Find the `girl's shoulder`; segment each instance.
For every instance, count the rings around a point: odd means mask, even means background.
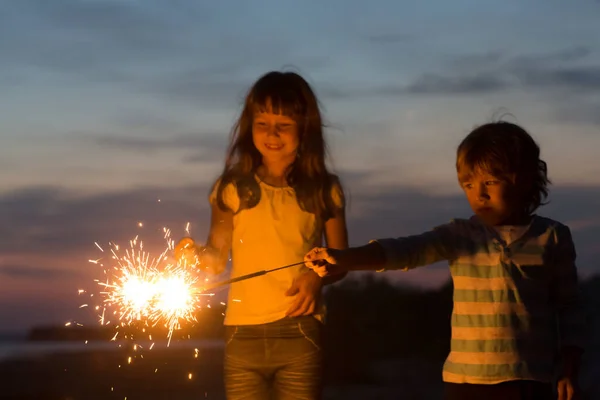
[[[346,203],[346,195],[341,181],[338,175],[333,174],[329,173],[330,190],[330,194],[334,207],[339,208],[344,208]]]
[[[260,187],[253,175],[247,176],[231,172],[227,172],[220,176],[213,185],[209,198],[210,204],[216,204],[222,209],[228,209],[233,212],[236,213],[245,208],[251,208],[259,202],[260,198]]]

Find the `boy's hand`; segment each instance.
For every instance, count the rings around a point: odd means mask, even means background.
[[[581,350],[574,347],[565,347],[561,349],[562,366],[562,370],[557,384],[558,400],[577,400],[579,396],[578,378],[577,378],[580,364]]]
[[[321,277],[329,276],[343,273],[348,271],[347,267],[342,260],[343,250],[339,250],[327,248],[316,247],[306,254],[304,260],[307,267],[311,269]]]
[[[186,264],[188,266],[195,266],[198,262],[198,250],[196,245],[193,239],[188,237],[184,237],[186,238],[181,239],[174,249],[174,253],[176,260]]]
[[[322,285],[322,280],[317,274],[312,271],[307,271],[296,278],[286,293],[287,296],[295,296],[294,301],[285,315],[292,317],[311,315],[314,313],[318,304],[320,297]]]
[[[578,391],[577,387],[576,380],[571,377],[567,376],[560,379],[557,384],[558,400],[577,400],[578,396]]]

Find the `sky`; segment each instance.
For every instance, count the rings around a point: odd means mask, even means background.
[[[59,324],[71,319],[95,320],[79,308],[78,288],[93,289],[100,270],[87,260],[102,257],[94,243],[126,243],[137,234],[155,251],[161,251],[163,226],[182,236],[188,221],[195,237],[205,239],[209,219],[207,189],[222,167],[231,127],[240,112],[242,97],[256,79],[269,70],[294,70],[304,76],[315,90],[323,106],[332,166],[342,177],[349,199],[347,213],[351,244],[363,244],[370,239],[418,233],[455,217],[469,217],[469,209],[456,183],[454,161],[456,146],[473,127],[500,117],[523,125],[539,143],[553,183],[549,204],[538,212],[568,224],[573,231],[582,278],[599,273],[600,241],[600,159],[600,1],[506,0],[501,2],[482,0],[373,0],[368,3],[356,0],[305,1],[91,0],[8,0],[0,3],[0,328],[19,331],[41,324]],[[447,267],[438,265],[413,271],[385,273],[393,280],[434,289],[448,279]]]

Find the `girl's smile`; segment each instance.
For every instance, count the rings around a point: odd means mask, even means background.
[[[255,112],[252,127],[252,133],[254,145],[263,157],[273,162],[284,162],[291,163],[296,158],[296,154],[299,144],[299,140],[298,127],[296,121],[290,117],[282,114],[277,114],[269,110],[265,112]]]

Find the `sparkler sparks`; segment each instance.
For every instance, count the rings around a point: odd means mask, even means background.
[[[162,228],[167,245],[160,255],[153,257],[144,248],[143,243],[137,236],[129,243],[130,247],[123,252],[116,244],[110,243],[110,253],[111,266],[105,267],[102,263],[102,259],[88,261],[104,268],[105,280],[95,280],[103,289],[100,293],[103,298],[102,311],[99,317],[102,325],[111,324],[108,315],[115,316],[120,327],[140,323],[146,326],[154,327],[160,324],[168,329],[167,339],[169,344],[174,331],[180,329],[182,323],[196,322],[195,312],[202,307],[201,297],[214,295],[210,293],[203,293],[196,285],[200,279],[201,271],[194,265],[190,266],[169,258],[167,254],[174,249],[174,241],[170,238],[170,229]],[[100,251],[105,252],[99,244],[95,243]],[[185,231],[189,233],[189,223]]]

